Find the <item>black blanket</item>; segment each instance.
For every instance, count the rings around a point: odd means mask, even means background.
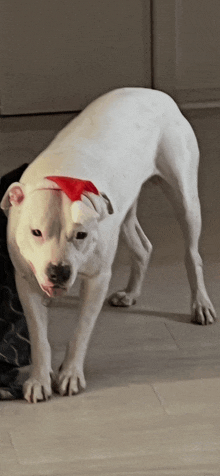
[[[3,211],[0,208],[0,399],[13,398],[22,398],[22,387],[15,382],[18,375],[19,368],[30,364],[30,344],[26,322],[16,289],[14,275],[14,269],[8,253],[6,241],[6,235],[7,219]],[[28,164],[25,164],[0,178],[0,202],[8,186],[12,183],[19,180],[21,176]]]

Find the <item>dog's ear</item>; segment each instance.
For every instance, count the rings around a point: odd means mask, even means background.
[[[24,186],[18,182],[13,182],[8,188],[3,197],[1,201],[1,209],[7,214],[11,206],[17,206],[21,204],[24,198]]]
[[[99,218],[99,214],[93,209],[92,208],[81,201],[74,201],[71,206],[71,213],[73,222],[76,224],[86,225],[87,224],[93,220]]]
[[[99,196],[91,192],[84,192],[84,193],[82,197],[82,201],[85,203],[92,204],[93,208],[95,209],[99,216],[97,221],[100,221],[107,217],[109,214],[113,214],[114,212],[112,205],[108,197],[103,193],[102,192]]]

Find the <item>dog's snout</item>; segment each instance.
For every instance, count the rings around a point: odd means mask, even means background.
[[[69,265],[63,265],[61,264],[55,265],[51,263],[50,263],[47,268],[46,274],[51,282],[56,285],[61,285],[65,283],[70,278],[71,270]]]

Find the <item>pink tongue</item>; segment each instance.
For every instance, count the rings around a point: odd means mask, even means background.
[[[52,288],[52,293],[54,297],[58,297],[62,295],[64,291],[62,288]]]
[[[44,289],[45,292],[51,297],[57,297],[61,296],[64,292],[64,289],[60,288],[53,287],[49,286],[45,286]]]

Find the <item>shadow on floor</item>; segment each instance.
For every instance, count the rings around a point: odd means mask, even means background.
[[[191,315],[189,314],[173,312],[156,311],[149,309],[136,308],[132,306],[132,307],[128,308],[124,307],[117,307],[111,306],[112,312],[121,312],[134,314],[149,317],[154,317],[171,320],[176,322],[180,322],[184,323],[193,324],[195,324],[191,322]],[[107,311],[109,311],[109,305],[105,303],[104,308]]]

